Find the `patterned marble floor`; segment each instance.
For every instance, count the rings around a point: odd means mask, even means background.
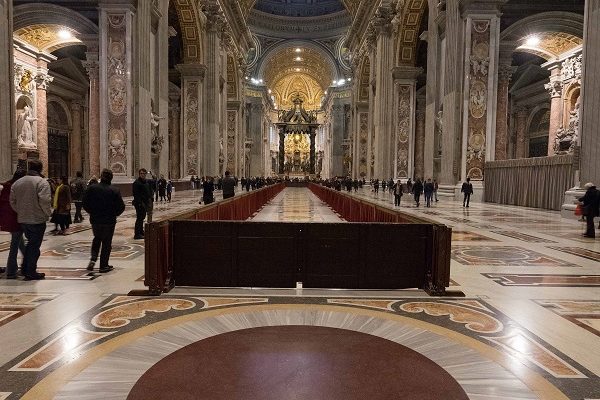
[[[39,265],[51,278],[37,282],[0,279],[0,399],[124,399],[137,393],[134,388],[170,357],[187,354],[195,342],[268,327],[297,326],[332,328],[389,340],[390,345],[408,349],[440,366],[470,399],[600,399],[600,241],[581,238],[582,222],[562,220],[557,213],[523,208],[472,203],[468,211],[458,202],[441,199],[430,208],[415,208],[405,195],[401,210],[453,226],[452,281],[467,296],[463,298],[432,298],[417,290],[387,291],[364,291],[229,289],[207,289],[179,288],[158,298],[124,296],[132,289],[143,289],[143,242],[132,240],[135,214],[130,205],[117,225],[112,273],[88,277],[84,272],[91,235],[86,219],[71,236],[46,236]],[[341,218],[306,189],[286,189],[258,213],[254,220],[339,222]],[[199,191],[177,193],[171,204],[156,204],[155,220],[198,206]],[[374,376],[373,400],[391,397],[377,394],[375,387],[388,387],[390,371],[398,377],[412,372],[408,363],[397,362]],[[391,194],[364,190],[354,195],[394,208]],[[247,357],[228,367],[241,368],[240,378],[251,375],[258,359]],[[279,345],[276,359],[301,356],[294,347]],[[0,266],[6,261],[8,236],[0,234]],[[332,368],[326,372],[330,383],[344,379]],[[196,373],[210,376],[218,371],[200,368]],[[173,398],[173,388],[163,387],[165,398]],[[400,394],[398,398],[412,398],[409,393]],[[253,398],[285,398],[259,395]],[[205,398],[220,398],[217,392]],[[323,363],[336,361],[323,357]]]

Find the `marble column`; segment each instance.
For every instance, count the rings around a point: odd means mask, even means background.
[[[394,109],[393,113],[394,119],[393,123],[394,127],[393,148],[393,174],[381,177],[388,180],[391,177],[404,179],[415,177],[414,168],[415,136],[416,84],[416,77],[422,73],[422,69],[418,68],[403,66],[393,68],[394,88]]]
[[[582,80],[580,140],[581,145],[580,156],[580,175],[582,183],[593,182],[600,187],[600,170],[599,166],[600,154],[600,136],[597,131],[600,126],[600,99],[598,95],[600,91],[600,81],[596,75],[600,68],[600,49],[598,45],[600,41],[600,0],[586,0],[585,9],[585,25],[583,58],[584,62]]]
[[[425,118],[426,114],[425,105],[425,97],[417,97],[417,103],[415,119],[415,127],[414,166],[414,176],[427,178],[428,177],[433,177],[433,171],[428,175],[425,174],[424,160],[425,140],[425,129],[426,123]]]
[[[344,176],[344,157],[345,155],[343,146],[344,140],[344,106],[341,99],[335,98],[332,105],[329,118],[331,125],[332,151],[331,158],[332,172],[334,176]]]
[[[373,26],[376,31],[376,56],[373,60],[375,67],[375,90],[373,115],[374,119],[374,177],[380,179],[389,179],[394,173],[394,155],[396,147],[393,142],[393,118],[394,86],[391,72],[394,65],[394,41],[392,37],[392,25],[393,13],[390,7],[382,6],[376,11]]]
[[[220,86],[221,62],[221,36],[224,23],[224,18],[221,14],[219,4],[214,1],[208,1],[205,6],[205,13],[207,20],[206,45],[206,61],[207,65],[205,87],[206,100],[204,105],[205,107],[205,126],[204,143],[201,154],[201,161],[204,167],[204,174],[214,176],[219,174],[219,156],[220,152],[219,139],[221,134],[220,129],[220,118],[221,108],[220,104],[221,94]]]
[[[72,101],[70,105],[72,122],[72,127],[70,141],[70,176],[75,176],[77,171],[82,171],[82,157],[84,153],[81,143],[81,120],[82,116],[81,113],[82,105],[80,101],[76,100],[77,101]]]
[[[181,96],[180,92],[172,90],[169,94],[169,128],[168,132],[169,144],[169,177],[172,179],[177,179],[181,178],[180,163],[181,165],[180,155],[181,151],[180,146],[180,139],[182,135],[181,128],[180,130],[181,124],[180,111],[181,113],[180,100]]]
[[[280,128],[279,131],[279,155],[278,153],[279,161],[279,169],[278,173],[281,175],[284,174],[285,154],[285,145],[284,143],[285,139],[285,135],[284,128]]]
[[[188,63],[175,66],[181,75],[181,117],[182,121],[181,125],[182,129],[179,146],[175,148],[175,152],[181,150],[180,163],[173,166],[180,169],[177,175],[181,177],[193,175],[199,175],[203,176],[208,174],[203,167],[201,160],[201,156],[204,143],[202,134],[203,130],[203,113],[204,109],[203,104],[203,83],[206,71],[206,66],[195,63]]]
[[[36,87],[36,93],[37,143],[37,148],[40,160],[43,164],[43,174],[48,175],[48,135],[47,112],[47,93],[48,85],[52,82],[54,78],[48,75],[47,64],[43,61],[40,66],[38,63],[38,73],[35,77]]]
[[[4,0],[0,2],[0,54],[4,55],[0,59],[0,94],[0,179],[4,181],[12,176],[13,164],[13,137],[16,133],[13,76],[13,46],[12,39],[13,31],[12,4],[12,0]]]
[[[515,112],[516,126],[516,158],[525,158],[528,156],[527,151],[527,119],[529,115],[529,109],[525,107],[518,107]]]
[[[88,52],[88,61],[82,62],[89,76],[89,115],[88,142],[87,155],[89,175],[99,177],[100,173],[100,120],[99,75],[99,65],[97,59],[97,55],[90,55]]]
[[[508,126],[509,90],[509,86],[513,71],[510,63],[500,63],[498,70],[498,92],[496,114],[495,147],[495,160],[506,160],[508,157]]]
[[[464,88],[463,133],[461,180],[468,177],[473,181],[475,188],[475,200],[482,200],[484,196],[484,170],[485,162],[493,160],[495,155],[495,143],[496,115],[498,95],[498,60],[499,50],[500,20],[498,7],[506,1],[500,0],[484,2],[474,0],[467,5],[465,11],[465,60],[464,73],[467,78]]]
[[[551,67],[551,73],[550,82],[544,86],[549,92],[551,99],[551,104],[548,141],[548,156],[555,155],[554,145],[558,130],[563,127],[563,103],[562,98],[563,86],[560,65],[556,64]]]

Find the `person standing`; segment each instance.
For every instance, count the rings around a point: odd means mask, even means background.
[[[27,175],[13,183],[11,188],[10,201],[11,206],[18,216],[18,221],[21,225],[24,234],[28,241],[25,250],[23,269],[23,274],[26,280],[39,280],[45,278],[45,273],[37,273],[37,264],[40,254],[40,249],[46,228],[46,223],[51,215],[51,191],[49,183],[41,176],[43,165],[41,161],[32,159],[29,163],[29,170]]]
[[[234,178],[230,176],[230,172],[226,170],[225,175],[225,177],[221,180],[221,184],[223,195],[223,199],[234,197],[235,193],[235,189],[236,183]]]
[[[166,200],[166,190],[167,182],[163,175],[160,175],[160,177],[157,182],[158,196],[161,202]]]
[[[70,189],[68,182],[68,177],[62,176],[60,180],[60,183],[55,192],[53,200],[53,204],[56,221],[60,227],[60,231],[55,234],[60,235],[65,235],[68,228],[71,222],[71,217],[70,213],[71,209],[71,203],[72,199]]]
[[[434,185],[431,180],[431,178],[428,178],[424,186],[424,192],[426,204],[426,207],[431,207],[431,201],[433,196],[434,190]]]
[[[214,202],[214,187],[213,178],[209,176],[202,183],[203,191],[202,201],[198,203],[200,203],[203,201],[205,205],[206,205],[210,204]]]
[[[167,202],[171,202],[173,188],[173,184],[172,180],[169,180],[167,183],[166,187],[167,201]]]
[[[152,211],[153,193],[149,183],[146,179],[147,174],[147,170],[143,168],[138,171],[138,178],[132,183],[133,200],[133,204],[136,210],[136,217],[134,239],[144,239],[144,226],[143,228],[144,220],[149,210]],[[150,217],[148,222],[151,222]]]
[[[399,178],[395,185],[393,185],[394,202],[395,206],[400,206],[401,200],[403,193],[403,186]]]
[[[590,238],[595,238],[595,233],[594,218],[600,215],[600,192],[593,183],[589,182],[583,186],[587,189],[584,196],[578,199],[582,203],[583,207],[583,214],[586,218],[586,233],[582,236]]]
[[[123,213],[125,206],[119,189],[111,184],[113,176],[113,172],[108,169],[103,169],[101,175],[100,183],[91,187],[85,193],[83,199],[83,207],[89,215],[94,237],[92,242],[90,262],[87,267],[87,271],[92,271],[100,253],[100,260],[99,273],[105,273],[110,271],[114,268],[108,264],[112,246],[112,240],[114,233],[117,217]]]
[[[421,178],[417,178],[412,187],[412,194],[413,192],[415,202],[417,207],[420,207],[420,197],[423,192],[423,185],[420,179]]]
[[[3,187],[0,193],[0,230],[11,233],[11,240],[9,253],[7,258],[6,271],[6,279],[16,279],[18,266],[17,262],[18,250],[25,256],[25,245],[22,228],[18,221],[18,214],[10,207],[10,198],[11,188],[14,182],[25,176],[26,171],[22,169],[17,169],[14,174],[11,180],[3,183]]]
[[[433,180],[434,191],[433,194],[434,192],[435,201],[438,202],[438,193],[439,185],[436,179]]]
[[[86,184],[83,179],[83,175],[81,171],[76,171],[76,178],[71,181],[70,185],[71,191],[71,195],[75,208],[74,223],[78,223],[82,222],[84,218],[83,218],[81,213],[82,207],[82,199],[86,188]]]
[[[461,192],[464,194],[463,203],[463,207],[469,207],[470,198],[473,193],[473,187],[471,183],[470,182],[470,178],[467,178],[465,183],[464,181],[461,188]]]

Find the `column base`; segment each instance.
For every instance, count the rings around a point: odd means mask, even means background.
[[[577,220],[582,217],[575,215],[575,210],[577,203],[577,199],[585,195],[586,189],[575,187],[570,189],[565,192],[563,200],[563,204],[561,207],[561,217],[563,218]]]

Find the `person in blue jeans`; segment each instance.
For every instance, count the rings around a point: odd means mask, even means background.
[[[3,183],[3,187],[0,193],[0,230],[11,233],[11,239],[10,248],[7,260],[6,275],[6,279],[16,279],[18,266],[17,259],[19,249],[24,256],[25,253],[25,243],[23,237],[23,232],[21,226],[18,222],[18,218],[17,214],[12,208],[9,201],[12,184],[25,175],[26,171],[22,169],[18,169],[14,174],[11,180]],[[0,272],[4,272],[1,267]]]
[[[37,280],[45,278],[45,274],[37,272],[37,264],[40,254],[40,249],[46,228],[46,223],[52,214],[51,203],[51,191],[49,183],[42,176],[43,165],[41,161],[37,160],[29,160],[29,169],[27,175],[12,184],[10,196],[10,204],[13,209],[18,215],[18,221],[21,225],[24,234],[28,242],[25,249],[23,269],[23,274],[26,280]]]

